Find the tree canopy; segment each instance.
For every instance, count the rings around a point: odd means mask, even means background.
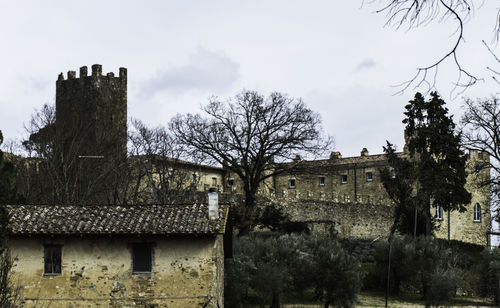
[[[407,228],[408,224],[414,227],[414,233],[430,235],[432,230],[431,206],[439,207],[448,212],[457,210],[461,212],[466,210],[464,205],[470,202],[471,196],[464,186],[466,182],[466,176],[465,165],[467,157],[460,147],[460,135],[455,133],[455,125],[443,100],[434,91],[427,102],[420,93],[416,94],[414,99],[406,105],[405,118],[402,123],[406,124],[405,130],[406,148],[402,156],[398,157],[390,143],[384,148],[389,160],[389,168],[385,168],[382,172],[382,180],[388,194],[396,203],[395,224],[399,230],[408,233]],[[412,219],[416,221],[411,223]]]
[[[199,157],[206,161],[219,164],[225,166],[242,180],[245,194],[245,206],[240,215],[247,226],[252,224],[254,215],[255,197],[261,183],[274,175],[289,169],[294,164],[274,164],[278,162],[293,158],[298,154],[307,153],[317,154],[323,151],[330,143],[330,138],[322,138],[320,116],[308,108],[302,100],[290,98],[283,94],[275,92],[266,97],[254,91],[244,91],[238,95],[224,102],[216,98],[212,98],[208,104],[202,108],[204,115],[195,114],[178,115],[170,122],[170,127],[179,140],[188,147],[191,155]]]

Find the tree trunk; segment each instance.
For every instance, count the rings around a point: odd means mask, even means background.
[[[330,302],[328,301],[326,301],[324,307],[325,308],[329,308],[329,306]]]
[[[280,307],[279,298],[279,294],[278,294],[275,292],[273,292],[272,295],[272,302],[270,308],[278,308]]]

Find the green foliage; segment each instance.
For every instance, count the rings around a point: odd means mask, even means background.
[[[455,133],[455,125],[445,106],[445,102],[439,97],[437,93],[433,92],[429,101],[425,101],[424,97],[418,92],[415,97],[406,107],[405,118],[402,123],[406,124],[405,131],[406,147],[405,156],[397,155],[393,146],[388,142],[384,150],[388,157],[389,167],[381,170],[381,178],[384,186],[391,199],[396,203],[394,226],[392,231],[397,230],[408,235],[414,232],[416,216],[416,234],[432,235],[433,221],[430,210],[431,205],[440,205],[444,211],[465,211],[464,205],[470,202],[471,196],[464,186],[466,182],[465,164],[467,157],[460,148],[460,135]],[[392,176],[393,169],[396,176]]]
[[[318,292],[325,303],[326,308],[329,304],[333,307],[353,307],[356,299],[356,295],[359,291],[361,283],[360,267],[358,262],[351,256],[343,250],[339,242],[322,235],[315,233],[308,240],[308,251],[310,258],[310,268],[309,272],[314,288]]]
[[[408,291],[413,292],[418,290],[428,305],[436,305],[448,302],[454,296],[463,276],[463,270],[459,268],[460,260],[460,256],[451,249],[445,247],[432,237],[421,236],[414,238],[407,236],[395,236],[392,242],[391,257],[390,286],[393,295],[403,291]],[[381,279],[380,284],[386,285],[388,258],[388,242],[379,242],[377,246],[375,258],[378,270],[378,274]]]
[[[481,296],[486,296],[494,298],[497,305],[500,303],[500,248],[497,247],[491,250],[484,250],[482,254],[482,259],[479,268],[479,277],[478,281],[480,289],[479,290]]]
[[[235,239],[234,248],[234,261],[226,270],[226,296],[227,305],[233,307],[241,307],[242,303],[257,303],[263,306],[268,303],[273,307],[279,307],[282,296],[303,295],[308,290],[314,290],[314,297],[309,300],[320,300],[334,307],[351,307],[354,303],[361,282],[360,269],[359,263],[342,249],[341,245],[336,239],[325,235],[313,234],[296,234],[264,237],[253,234],[249,236],[242,236]]]

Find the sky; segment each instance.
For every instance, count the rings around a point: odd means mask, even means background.
[[[81,66],[103,64],[103,73],[112,72],[118,74],[119,66],[128,68],[128,117],[141,120],[151,126],[166,125],[176,113],[197,113],[212,95],[224,100],[244,90],[255,90],[265,95],[277,91],[303,100],[307,106],[321,115],[325,133],[335,138],[334,151],[340,151],[343,156],[357,156],[365,146],[371,154],[380,153],[387,139],[403,149],[403,107],[417,92],[427,88],[410,88],[400,95],[393,95],[400,89],[393,86],[411,78],[417,67],[431,64],[453,47],[457,25],[452,18],[416,29],[385,27],[386,15],[374,13],[383,5],[378,1],[365,3],[361,0],[340,1],[322,0],[312,1],[272,0],[238,1],[51,1],[0,1],[0,127],[6,139],[24,138],[24,127],[34,111],[45,103],[53,104],[55,100],[55,82],[59,72],[78,71]],[[498,48],[493,41],[496,16],[499,2],[487,1],[473,9],[471,17],[465,25],[465,39],[457,54],[464,68],[486,80],[460,94],[452,89],[458,71],[447,61],[439,68],[437,88],[458,121],[460,115],[460,107],[465,97],[474,99],[490,96],[499,90],[485,67],[499,67],[480,40],[486,40],[498,54]]]

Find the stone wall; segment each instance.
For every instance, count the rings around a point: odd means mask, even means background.
[[[311,200],[288,200],[276,202],[276,206],[282,208],[286,214],[290,215],[291,220],[307,223],[311,231],[328,232],[334,232],[343,237],[351,238],[374,239],[388,236],[393,222],[393,205],[385,205],[354,203],[338,203],[329,201]],[[473,194],[473,203],[467,205],[467,211],[461,213],[457,211],[450,213],[450,239],[482,245],[487,245],[486,233],[489,229],[490,225],[489,209],[483,211],[481,221],[474,221],[474,215],[473,206],[474,202],[486,202],[483,194]],[[443,211],[443,220],[435,220],[436,227],[435,234],[438,238],[448,239],[448,213]],[[432,217],[436,209],[431,209]]]
[[[298,200],[300,201],[280,203],[285,213],[289,214],[293,221],[299,221],[307,223],[312,231],[332,231],[343,237],[374,239],[378,237],[387,237],[392,223],[392,207],[384,205],[365,204],[357,203],[338,203],[327,201],[303,200]]]
[[[34,237],[12,238],[9,244],[15,263],[13,269],[15,283],[23,288],[21,295],[28,307],[32,306],[57,308],[66,307],[200,307],[209,301],[208,307],[223,307],[223,266],[224,258],[222,244],[222,236],[202,237],[146,237],[136,238],[121,236],[104,236],[88,238],[80,237]],[[147,274],[132,274],[131,243],[148,242],[153,243],[153,259],[152,272]],[[44,276],[44,244],[55,244],[62,245],[62,274],[55,276]]]

